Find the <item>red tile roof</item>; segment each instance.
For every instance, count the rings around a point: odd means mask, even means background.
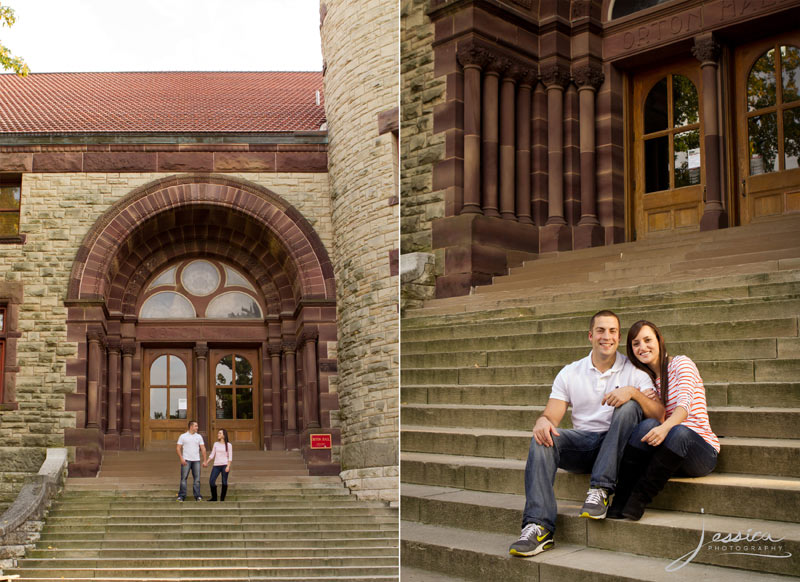
[[[0,74],[0,133],[145,132],[267,132],[319,130],[325,119],[323,100],[316,106],[316,90],[322,92],[323,78],[321,72],[145,72],[139,73],[115,72],[109,73],[39,73],[23,78],[10,74]]]

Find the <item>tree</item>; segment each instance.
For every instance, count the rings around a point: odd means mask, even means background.
[[[0,66],[6,70],[11,70],[20,76],[27,76],[29,72],[29,68],[22,59],[11,54],[7,47],[0,43]],[[14,10],[9,7],[0,4],[0,26],[4,26],[11,27],[15,22],[15,17]]]

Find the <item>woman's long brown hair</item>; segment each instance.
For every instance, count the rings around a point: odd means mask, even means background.
[[[667,368],[669,359],[662,334],[656,325],[646,320],[640,320],[633,324],[629,330],[626,341],[628,357],[636,367],[646,372],[652,378],[654,385],[658,376],[650,367],[638,360],[634,353],[632,345],[633,340],[637,337],[643,327],[650,327],[653,331],[657,339],[659,350],[659,363],[658,367],[660,371],[660,392],[662,403],[666,408],[668,389],[668,372]]]

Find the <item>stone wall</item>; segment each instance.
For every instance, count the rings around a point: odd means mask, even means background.
[[[67,376],[67,362],[77,357],[77,343],[67,341],[67,311],[64,305],[70,273],[77,251],[85,235],[97,220],[112,204],[138,187],[171,174],[161,173],[25,173],[22,179],[20,231],[26,238],[25,244],[0,244],[0,300],[16,293],[22,298],[16,307],[18,332],[15,353],[8,352],[6,364],[17,367],[14,380],[18,410],[0,410],[0,442],[5,447],[51,447],[64,445],[64,429],[75,427],[75,413],[65,411],[65,395],[76,392],[75,376]],[[229,175],[264,186],[285,199],[304,215],[315,229],[328,249],[333,245],[333,227],[330,217],[327,173],[241,173]]]
[[[342,435],[342,477],[360,498],[378,498],[392,501],[398,499],[398,279],[392,264],[392,251],[397,251],[397,194],[395,170],[396,134],[379,130],[379,114],[398,107],[398,10],[394,0],[329,0],[321,4],[321,28],[325,73],[325,98],[329,140],[328,152],[333,224],[335,235],[332,257],[337,282],[339,395]]]
[[[443,159],[445,150],[445,134],[434,134],[433,113],[436,106],[445,100],[445,78],[435,76],[432,44],[434,37],[434,27],[427,15],[428,0],[403,0],[401,10],[401,39],[402,69],[401,170],[402,214],[401,219],[401,252],[432,252],[431,223],[433,219],[445,216],[444,194],[433,189],[433,168],[436,162]]]

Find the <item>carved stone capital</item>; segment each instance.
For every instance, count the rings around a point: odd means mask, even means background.
[[[505,70],[504,78],[513,80],[516,84],[532,86],[533,81],[536,77],[536,70],[526,63],[518,61],[512,61],[511,65]]]
[[[121,351],[123,356],[133,356],[136,350],[136,346],[134,342],[122,342]]]
[[[502,75],[512,67],[512,60],[504,56],[495,56],[486,64],[485,69],[487,73],[492,74]]]
[[[282,351],[286,353],[290,352],[293,353],[297,350],[297,346],[296,342],[292,341],[284,341],[281,345]]]
[[[280,356],[283,350],[283,345],[279,342],[272,342],[268,344],[268,352],[270,356]]]
[[[540,76],[543,83],[546,87],[559,87],[564,88],[570,83],[570,70],[564,65],[557,62],[552,62],[542,65],[540,68]]]
[[[718,62],[721,51],[721,47],[712,34],[700,36],[695,37],[693,46],[692,47],[692,54],[703,64],[709,63],[714,65]]]
[[[209,348],[206,346],[197,346],[193,348],[194,353],[197,358],[207,358],[209,353]]]
[[[590,87],[596,90],[601,86],[605,78],[602,65],[594,62],[587,62],[573,67],[572,75],[575,82],[578,87]]]
[[[457,58],[462,67],[475,67],[484,68],[493,58],[491,50],[486,46],[473,40],[469,40],[458,44],[457,51]]]
[[[305,330],[302,334],[299,341],[300,344],[304,344],[310,341],[317,341],[319,337],[319,334],[317,330]]]
[[[107,338],[106,345],[107,350],[111,353],[119,353],[121,350],[121,340],[118,338],[113,338],[109,337],[111,338]]]
[[[87,338],[89,342],[97,342],[102,345],[105,339],[105,335],[101,329],[93,328],[87,329]]]

